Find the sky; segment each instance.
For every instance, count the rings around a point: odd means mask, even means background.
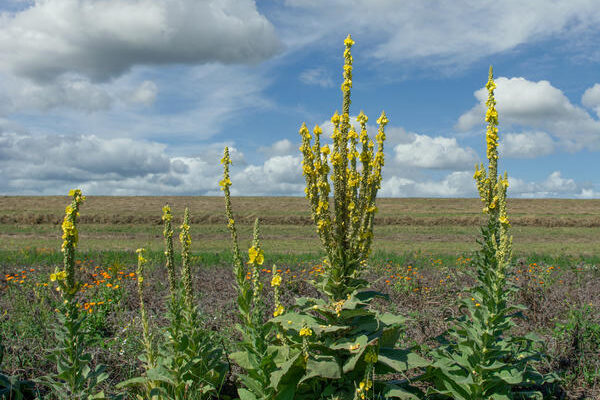
[[[303,196],[299,128],[304,121],[310,129],[317,124],[331,134],[330,118],[342,105],[343,40],[350,33],[355,42],[351,116],[356,117],[362,109],[369,117],[369,132],[374,138],[377,118],[384,109],[390,121],[386,128],[385,161],[380,197],[475,197],[474,166],[485,159],[485,86],[490,65],[494,68],[500,139],[500,170],[509,173],[509,197],[538,198],[600,198],[600,8],[597,0],[430,0],[97,0],[0,0],[0,195],[61,195],[76,187],[88,195],[219,195],[222,149],[228,145],[232,154],[232,194]]]

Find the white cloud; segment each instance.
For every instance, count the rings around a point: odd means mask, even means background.
[[[275,142],[270,146],[260,146],[258,151],[264,154],[268,157],[273,156],[278,156],[289,155],[294,152],[297,152],[299,145],[294,145],[291,141],[287,139],[283,139]]]
[[[394,147],[395,160],[398,164],[407,166],[420,168],[462,170],[473,168],[478,159],[476,152],[469,147],[465,148],[460,147],[455,138],[435,137],[424,135],[415,134],[413,141],[409,143],[399,144]]]
[[[255,63],[271,57],[281,49],[281,45],[270,22],[257,11],[255,3],[249,0],[141,0],[124,2],[119,0],[94,1],[90,0],[48,0],[35,2],[27,9],[12,13],[4,12],[0,14],[0,70],[39,81],[51,80],[67,72],[80,74],[95,80],[103,81],[122,74],[135,65],[196,64],[215,62],[226,63]]]
[[[91,83],[89,79],[66,74],[51,82],[40,83],[9,75],[0,73],[0,114],[7,114],[32,109],[46,111],[56,108],[67,108],[80,111],[89,112],[109,109],[114,101],[114,97],[107,88],[107,85]]]
[[[379,193],[379,197],[472,197],[476,195],[476,189],[471,172],[458,171],[449,174],[440,180],[425,179],[418,181],[412,179],[395,176],[383,180],[381,189]]]
[[[547,80],[533,82],[523,78],[509,78],[501,77],[496,80],[497,88],[495,94],[499,116],[500,128],[507,127],[522,127],[527,130],[543,130],[556,138],[561,146],[570,151],[575,151],[587,148],[594,150],[600,149],[600,121],[593,118],[582,108],[571,103],[561,90],[554,87]],[[486,107],[487,91],[484,87],[473,93],[479,102],[472,109],[461,115],[456,126],[457,130],[466,131],[476,126],[483,126]]]
[[[158,89],[157,85],[154,82],[146,80],[140,84],[141,85],[134,90],[129,92],[124,98],[131,103],[135,104],[139,104],[147,106],[151,105],[156,100]]]
[[[518,178],[509,177],[509,181],[510,185],[507,194],[511,197],[534,198],[545,198],[552,197],[567,198],[580,197],[593,194],[590,188],[577,183],[573,178],[564,178],[560,171],[554,171],[544,180],[540,182],[528,182]]]
[[[582,104],[587,107],[594,110],[599,117],[600,115],[600,84],[596,83],[593,87],[588,88],[584,93],[581,100]]]
[[[367,8],[361,0],[308,1],[304,0],[286,0],[285,8],[271,18],[281,32],[285,42],[298,46],[317,42],[326,43],[351,26],[354,37],[364,43],[364,39],[376,39],[378,43],[372,54],[376,59],[394,62],[412,61],[416,63],[426,58],[429,65],[452,65],[461,66],[490,55],[514,49],[520,45],[543,40],[552,37],[577,38],[583,29],[597,25],[600,21],[600,11],[595,0],[575,0],[567,2],[549,2],[542,0],[527,1],[513,0],[503,1],[500,8],[497,2],[461,0],[447,2],[439,1],[430,6],[424,6],[422,2],[403,2],[401,8],[395,0],[370,1]]]
[[[91,135],[76,135],[72,136],[56,135],[35,136],[4,132],[0,134],[0,169],[3,173],[0,183],[0,193],[9,194],[62,194],[74,187],[80,187],[90,194],[154,195],[163,194],[208,194],[217,192],[217,183],[222,173],[219,161],[222,154],[221,144],[208,146],[202,156],[192,157],[172,157],[167,154],[165,145],[157,143],[125,138],[104,139]],[[237,164],[243,165],[243,157],[236,149],[232,148],[232,157]]]
[[[302,195],[305,186],[304,179],[301,172],[301,158],[297,156],[285,155],[287,156],[275,156],[268,159],[261,165],[250,165],[238,172],[232,175],[232,194],[239,195],[254,195],[258,196],[271,195]]]
[[[550,136],[544,132],[538,131],[533,132],[515,133],[503,134],[499,147],[500,156],[510,158],[534,158],[551,154],[555,151],[555,146],[554,142]]]
[[[325,88],[333,87],[334,83],[329,73],[323,68],[313,68],[302,71],[299,77],[300,81],[306,84],[311,85],[316,85]]]

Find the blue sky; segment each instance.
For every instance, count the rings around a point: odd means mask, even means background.
[[[89,195],[216,195],[221,172],[219,161],[224,145],[231,146],[233,157],[233,193],[247,195],[303,195],[298,130],[302,122],[330,129],[329,117],[341,107],[343,38],[352,33],[354,65],[351,115],[364,111],[373,123],[384,109],[390,121],[387,127],[386,159],[380,196],[405,197],[474,197],[473,164],[484,160],[484,87],[491,64],[496,78],[501,144],[501,169],[509,172],[511,197],[600,198],[600,67],[600,8],[595,0],[551,1],[454,1],[250,0],[3,0],[0,4],[0,194],[62,194],[77,186]]]

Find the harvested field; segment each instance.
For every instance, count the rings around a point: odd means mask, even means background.
[[[228,234],[225,224],[223,199],[219,197],[126,197],[90,196],[81,210],[81,224],[82,250],[131,250],[143,245],[150,249],[159,249],[162,245],[161,208],[166,202],[172,206],[175,223],[180,223],[183,209],[190,206],[194,251],[223,251],[229,249]],[[482,221],[480,199],[398,199],[384,198],[377,201],[379,210],[375,224],[375,250],[390,252],[425,251],[455,255],[472,249]],[[538,253],[590,255],[600,253],[600,200],[530,199],[511,199],[508,205],[515,243],[515,252],[522,254]],[[236,220],[240,226],[242,238],[249,240],[251,225],[257,217],[261,220],[266,250],[279,253],[311,253],[318,247],[318,240],[311,223],[306,199],[297,197],[238,197],[233,199]],[[66,198],[62,196],[34,197],[5,197],[0,197],[0,237],[6,250],[18,250],[25,240],[30,247],[59,248],[60,229]]]

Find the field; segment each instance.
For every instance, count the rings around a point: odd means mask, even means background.
[[[156,251],[163,248],[160,208],[168,202],[173,208],[175,221],[181,221],[184,207],[189,206],[194,227],[192,244],[194,252],[221,252],[230,249],[229,234],[225,222],[223,199],[218,197],[113,197],[95,196],[88,199],[81,217],[81,239],[80,251],[97,250],[132,251],[142,246]],[[456,256],[476,248],[475,240],[483,219],[480,199],[383,199],[377,201],[378,211],[375,222],[374,252],[402,253],[419,251]],[[509,199],[515,254],[530,254],[590,256],[600,254],[600,200],[535,200]],[[314,254],[320,250],[319,241],[312,224],[306,199],[297,197],[240,197],[233,200],[236,220],[241,224],[241,236],[247,241],[242,243],[243,247],[249,244],[251,228],[255,218],[260,217],[265,250],[271,254]],[[60,225],[66,200],[64,196],[50,197],[0,197],[0,238],[3,250],[19,250],[24,246],[53,249],[60,248]]]
[[[140,374],[143,365],[136,357],[143,352],[136,288],[135,248],[148,248],[150,263],[147,273],[146,307],[155,330],[166,324],[167,277],[164,265],[161,207],[169,202],[174,214],[174,226],[179,226],[186,205],[191,213],[193,285],[206,327],[217,334],[226,351],[233,351],[239,337],[231,321],[238,320],[229,236],[222,197],[98,197],[90,196],[82,206],[76,271],[87,285],[78,302],[89,314],[87,322],[93,333],[94,362],[106,364],[111,375],[104,385],[107,393],[115,394],[114,384]],[[600,232],[600,200],[508,200],[515,251],[511,282],[521,288],[515,301],[528,307],[523,319],[518,320],[514,333],[537,332],[549,357],[539,362],[542,372],[556,372],[563,382],[549,390],[549,398],[600,399]],[[471,279],[466,275],[482,221],[480,199],[378,199],[373,253],[366,276],[375,288],[390,295],[390,302],[376,301],[375,307],[411,317],[401,338],[402,346],[415,346],[424,352],[435,344],[433,339],[447,328],[447,318],[459,314],[455,302]],[[60,226],[67,197],[0,197],[0,280],[1,332],[5,355],[1,370],[24,379],[45,375],[54,368],[44,355],[56,345],[52,331],[46,328],[55,322],[54,308],[61,300],[47,277],[62,263]],[[318,296],[308,281],[322,273],[322,254],[305,198],[240,198],[232,198],[243,253],[251,244],[253,219],[261,219],[261,247],[266,254],[262,280],[267,288],[272,267],[282,271],[282,302],[288,307],[298,295]],[[234,396],[234,367],[220,396]],[[267,302],[271,308],[273,300],[268,293]]]

